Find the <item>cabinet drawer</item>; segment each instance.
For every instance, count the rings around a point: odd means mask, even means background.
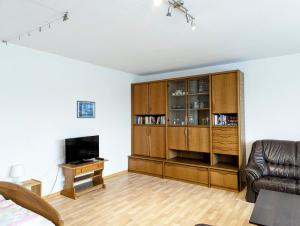
[[[210,175],[211,180],[211,184],[212,186],[216,186],[226,188],[238,190],[238,174],[236,173],[224,171],[215,170],[211,170]]]
[[[78,168],[77,167],[75,171],[76,175],[77,175],[93,171],[101,169],[103,169],[103,164],[104,166],[103,162],[98,162],[100,163],[96,163],[92,165],[85,166]]]
[[[235,128],[213,128],[212,139],[212,148],[214,153],[222,154],[237,155],[238,155],[239,151],[239,146],[238,129],[237,127]]]
[[[155,161],[150,160],[133,158],[129,158],[129,171],[133,171],[138,172],[151,174],[161,176],[163,175],[163,162]]]
[[[168,177],[183,180],[201,183],[204,184],[208,184],[208,170],[205,168],[201,168],[190,166],[181,165],[177,164],[169,163],[165,163],[165,169],[164,167],[165,172],[165,176]]]

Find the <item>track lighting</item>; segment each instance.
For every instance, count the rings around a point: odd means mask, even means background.
[[[170,17],[172,16],[172,6],[170,5],[168,9],[167,16]]]
[[[69,14],[68,12],[64,12],[60,17],[46,23],[36,27],[35,29],[32,29],[28,31],[21,34],[16,35],[16,36],[9,39],[2,40],[2,44],[3,43],[7,45],[10,42],[14,40],[19,40],[20,42],[21,38],[22,38],[26,36],[29,37],[33,34],[37,32],[42,32],[42,29],[48,27],[50,29],[54,23],[61,22],[61,21],[65,22],[65,21],[69,20]]]
[[[177,9],[184,13],[186,18],[187,23],[191,23],[191,27],[193,31],[194,30],[196,29],[195,18],[187,11],[189,11],[184,5],[184,1],[182,0],[169,0],[169,6],[168,11],[166,15],[167,16],[171,17],[172,15],[172,8]]]

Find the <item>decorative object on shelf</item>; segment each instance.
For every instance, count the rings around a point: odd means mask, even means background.
[[[57,18],[53,19],[53,20],[46,23],[40,25],[35,28],[32,29],[23,33],[17,35],[13,37],[2,40],[2,44],[3,43],[7,45],[10,42],[16,40],[21,40],[22,38],[31,36],[32,33],[37,32],[42,32],[42,30],[46,28],[50,29],[53,24],[58,22],[61,21],[65,22],[65,21],[69,20],[69,12],[64,12],[63,15],[62,15]]]
[[[165,116],[135,116],[134,119],[134,124],[137,125],[164,125],[165,123]]]
[[[172,16],[173,7],[175,9],[177,9],[185,14],[186,20],[186,22],[191,24],[192,31],[196,29],[195,18],[190,14],[188,9],[184,6],[184,1],[182,0],[169,0],[169,6],[166,17],[167,16],[170,17]]]
[[[237,126],[238,124],[238,118],[236,114],[226,114],[228,115],[220,114],[215,114],[214,117],[214,125],[219,126]]]
[[[95,118],[95,102],[85,101],[77,101],[77,118]]]
[[[185,96],[186,94],[187,93],[182,90],[180,88],[179,90],[175,90],[174,93],[173,91],[171,95],[174,96]]]
[[[20,184],[20,180],[21,178],[24,174],[24,165],[22,164],[16,164],[18,165],[13,165],[11,168],[10,172],[10,176],[13,180],[14,183],[19,184]]]

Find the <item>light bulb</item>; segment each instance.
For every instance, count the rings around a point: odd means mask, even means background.
[[[194,21],[195,20],[192,20],[191,25],[191,29],[194,31],[196,29],[196,25]]]
[[[172,6],[170,5],[168,9],[167,16],[170,17],[172,16]]]
[[[153,3],[155,7],[159,7],[162,3],[162,0],[153,0]]]

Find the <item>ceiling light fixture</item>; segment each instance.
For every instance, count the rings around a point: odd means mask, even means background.
[[[196,29],[195,18],[190,14],[188,9],[184,6],[184,1],[182,0],[170,0],[168,1],[169,5],[168,12],[167,11],[167,16],[171,17],[172,15],[172,8],[177,9],[184,13],[185,14],[187,23],[190,23],[191,25],[192,30],[194,30]]]
[[[18,35],[9,39],[2,40],[2,44],[3,43],[7,45],[9,41],[10,42],[14,40],[22,40],[20,39],[26,36],[30,37],[32,33],[37,32],[42,32],[42,29],[46,27],[48,27],[50,29],[53,24],[59,22],[57,21],[62,21],[64,22],[68,20],[69,20],[69,14],[68,12],[64,12],[63,15],[59,16],[59,18],[57,18],[45,24],[38,26],[34,29],[32,29],[24,33]]]

